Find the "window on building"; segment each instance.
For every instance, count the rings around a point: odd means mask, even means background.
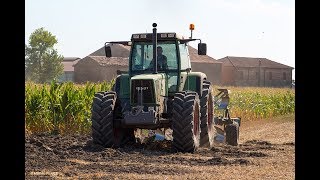
[[[257,71],[255,74],[255,78],[258,79],[259,79],[259,73]]]
[[[283,80],[286,80],[287,79],[286,74],[286,72],[283,72]]]
[[[272,80],[272,72],[269,72],[269,80]]]

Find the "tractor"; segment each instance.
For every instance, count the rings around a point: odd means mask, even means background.
[[[112,57],[110,45],[119,44],[130,46],[129,64],[129,68],[127,72],[123,72],[117,75],[112,91],[100,92],[95,93],[91,109],[92,113],[92,138],[94,143],[111,148],[117,148],[122,146],[131,141],[135,141],[135,130],[140,129],[153,130],[170,128],[172,131],[172,150],[175,152],[194,152],[200,147],[212,147],[216,133],[220,129],[226,136],[226,142],[232,145],[238,145],[240,119],[234,118],[233,119],[228,116],[214,116],[214,106],[220,102],[221,106],[225,105],[225,101],[217,101],[213,95],[211,82],[207,80],[206,74],[192,71],[188,50],[188,42],[199,40],[198,47],[198,55],[206,55],[207,48],[206,44],[201,42],[201,39],[192,39],[192,32],[194,25],[190,23],[191,37],[185,38],[174,32],[157,33],[157,23],[152,23],[153,28],[152,33],[144,33],[132,34],[131,41],[113,41],[105,43],[105,49],[106,57]],[[166,67],[160,67],[157,58],[157,46],[162,47],[163,53],[166,57]],[[219,100],[226,99],[225,96]],[[225,95],[226,90],[222,89]]]

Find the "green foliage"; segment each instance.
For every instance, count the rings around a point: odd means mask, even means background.
[[[224,87],[231,91],[229,107],[231,116],[236,117],[240,117],[246,120],[251,120],[260,119],[295,113],[295,93],[293,89],[285,88],[260,88],[238,87]],[[216,86],[214,92],[217,88]]]
[[[59,77],[63,72],[63,66],[62,64],[63,56],[58,54],[57,50],[53,46],[58,43],[56,37],[51,33],[47,31],[43,28],[39,28],[32,33],[29,38],[29,45],[25,45],[25,79],[39,83],[49,82]]]
[[[32,82],[27,82],[25,85],[25,118],[27,130],[31,132],[43,132],[47,131],[51,132],[68,133],[76,132],[77,133],[87,133],[90,131],[91,123],[90,119],[91,117],[91,107],[93,98],[95,93],[101,91],[106,91],[110,90],[115,81],[99,83],[87,83],[84,85],[78,85],[71,82],[59,83],[52,81],[51,84],[46,83],[44,84],[36,84]]]

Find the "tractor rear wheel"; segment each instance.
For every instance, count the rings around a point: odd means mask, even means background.
[[[216,131],[214,127],[214,103],[211,84],[209,81],[204,81],[203,85],[202,95],[200,101],[201,110],[200,108],[201,114],[201,118],[200,116],[201,122],[201,126],[200,124],[201,129],[200,138],[200,146],[202,147],[206,147],[211,148],[213,145],[214,141],[214,137],[216,133]]]
[[[232,124],[230,124],[226,125],[225,131],[226,135],[226,143],[229,145],[236,146],[238,145],[239,137],[239,125],[236,123]]]
[[[172,137],[173,135],[172,150],[175,152],[190,152],[192,153],[198,149],[200,142],[200,110],[199,97],[197,93],[193,92],[179,92],[175,94],[173,102],[173,111],[172,109],[173,115],[172,126],[173,132]]]
[[[131,129],[124,129],[120,127],[114,127],[114,114],[116,103],[116,93],[112,91],[109,92],[103,92],[105,93],[100,92],[96,93],[94,97],[91,111],[92,113],[91,120],[92,118],[92,134],[93,142],[101,145],[105,147],[119,147],[125,143],[128,138],[132,138],[130,135],[134,133]]]

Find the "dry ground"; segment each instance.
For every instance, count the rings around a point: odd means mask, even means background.
[[[26,179],[229,179],[295,179],[295,119],[294,115],[290,115],[271,119],[266,119],[252,122],[250,121],[244,121],[240,127],[240,143],[238,147],[234,147],[220,144],[211,149],[207,149],[203,148],[193,154],[189,153],[170,153],[170,141],[156,142],[150,145],[133,144],[119,149],[113,149],[105,148],[92,144],[91,137],[80,135],[66,136],[42,134],[38,135],[28,135],[25,142],[26,152],[25,173]]]

